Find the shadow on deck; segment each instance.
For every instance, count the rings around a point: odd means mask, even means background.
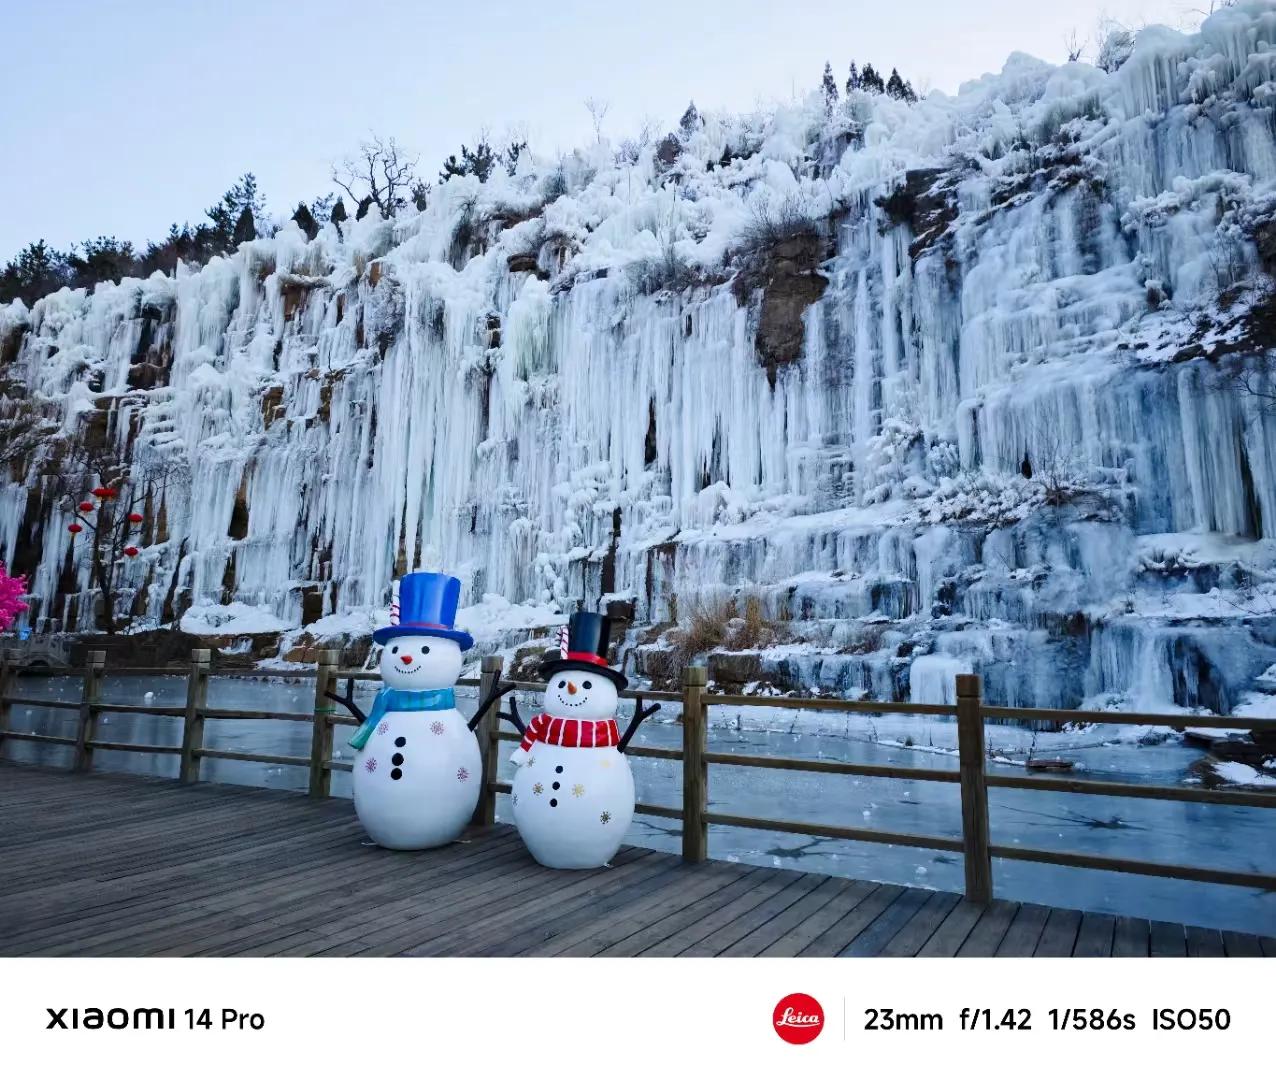
[[[1000,901],[981,909],[952,894],[725,862],[686,865],[676,855],[624,847],[609,870],[557,872],[536,865],[510,826],[474,831],[461,843],[427,852],[397,853],[366,846],[349,802],[265,790],[92,773],[75,774],[0,763],[0,955],[97,955],[772,956],[1096,956],[1275,955],[1276,939]]]

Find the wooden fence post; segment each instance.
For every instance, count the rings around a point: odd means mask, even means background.
[[[200,761],[198,751],[203,747],[203,735],[204,719],[202,711],[206,705],[211,651],[207,649],[193,649],[191,655],[179,769],[179,780],[185,783],[194,783],[198,781],[200,772]]]
[[[93,650],[88,653],[84,675],[73,764],[75,771],[87,771],[91,768],[92,748],[91,743],[95,736],[101,678],[105,664],[106,652],[101,650]]]
[[[8,729],[10,708],[4,697],[11,691],[13,665],[10,656],[10,650],[5,646],[0,646],[0,745],[3,745],[4,735]]]
[[[702,699],[707,680],[707,668],[689,665],[683,672],[682,716],[683,740],[683,861],[688,862],[701,862],[707,858],[708,840],[708,826],[703,817],[707,812],[707,765],[704,759],[706,747],[706,712]]]
[[[993,893],[985,767],[986,761],[981,698],[981,680],[976,674],[958,674],[956,678],[957,713],[966,899],[981,906],[990,903]]]
[[[476,825],[486,827],[495,825],[497,792],[493,788],[498,778],[500,744],[498,740],[500,702],[492,704],[476,726],[475,731],[482,757],[482,785],[479,798],[472,821]],[[481,661],[481,670],[478,698],[481,703],[499,683],[502,672],[502,660],[500,656],[484,656]]]
[[[328,765],[332,758],[334,738],[333,715],[336,707],[325,694],[332,689],[340,662],[340,654],[338,650],[327,649],[320,652],[317,667],[313,709],[312,736],[309,770],[309,796],[317,798],[328,797],[331,792],[331,770]]]

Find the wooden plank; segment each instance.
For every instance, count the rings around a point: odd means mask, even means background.
[[[556,955],[589,956],[612,945],[707,896],[717,893],[727,884],[740,878],[742,873],[737,864],[711,863],[702,868],[682,866],[676,875],[663,881],[661,887],[612,910],[607,918],[558,933],[550,940],[525,949],[514,955],[552,956]],[[755,868],[745,868],[746,873]]]
[[[783,889],[799,875],[792,872],[774,870],[762,875],[754,875],[749,878],[750,887],[722,907],[704,913],[692,923],[685,924],[675,932],[645,948],[635,955],[662,956],[675,956],[722,928],[731,924]]]
[[[1221,957],[1225,955],[1224,944],[1222,934],[1219,930],[1193,926],[1187,926],[1187,956],[1212,957]]]
[[[927,902],[931,894],[924,890],[908,887],[871,923],[856,935],[854,939],[840,952],[839,956],[876,956]]]
[[[830,898],[816,911],[809,914],[799,923],[759,954],[769,957],[794,957],[798,955],[825,931],[874,891],[877,887],[874,883],[842,879],[843,888]]]
[[[996,952],[996,956],[1019,957],[1029,957],[1033,956],[1051,909],[1038,904],[1022,903]]]
[[[995,955],[1019,907],[1017,903],[999,899],[988,904],[957,952],[957,956],[991,957]]]
[[[854,938],[903,893],[903,887],[887,884],[881,884],[799,952],[798,956],[838,956]]]
[[[639,929],[622,934],[623,926],[613,935],[602,935],[601,940],[608,942],[590,952],[585,952],[585,945],[567,951],[566,955],[635,956],[675,935],[687,927],[711,916],[716,912],[728,906],[738,897],[754,889],[758,883],[775,877],[779,872],[772,869],[738,865],[738,874],[718,890],[685,906],[679,905],[665,914],[661,914]]]
[[[1261,945],[1256,935],[1231,931],[1224,931],[1222,935],[1226,954],[1229,957],[1259,957],[1263,955]]]
[[[816,887],[795,903],[717,954],[721,956],[735,956],[752,957],[760,955],[796,927],[804,924],[812,917],[829,906],[830,902],[853,884],[845,879],[823,878]]]
[[[1080,912],[1058,909],[1052,909],[1037,945],[1035,956],[1042,957],[1071,957],[1080,926],[1081,916]]]
[[[1113,955],[1117,957],[1145,957],[1149,956],[1150,928],[1149,920],[1133,917],[1119,916],[1116,921],[1114,940]]]
[[[1150,955],[1154,957],[1163,956],[1186,957],[1186,932],[1183,926],[1166,922],[1152,921],[1150,925],[1151,929],[1150,946]]]
[[[888,942],[878,955],[887,956],[915,956],[937,930],[952,909],[962,898],[955,893],[934,892],[928,898],[926,902],[901,930]]]
[[[919,951],[919,956],[955,956],[983,912],[983,906],[962,899],[950,912],[933,935]]]
[[[765,925],[808,895],[823,881],[819,875],[803,874],[788,883],[782,890],[711,934],[685,949],[678,955],[689,956],[716,956],[758,928]]]
[[[1115,927],[1115,916],[1090,913],[1084,913],[1082,919],[1072,955],[1076,957],[1107,957],[1112,955]]]

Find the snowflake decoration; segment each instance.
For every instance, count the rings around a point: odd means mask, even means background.
[[[469,772],[466,768],[462,767],[457,770],[457,780],[464,782],[469,778]]]
[[[603,811],[600,815],[600,822],[605,825],[610,822],[611,816],[609,812]]]
[[[585,789],[583,784],[575,784],[572,788],[572,795],[575,797],[580,797],[584,795]]]
[[[440,721],[435,720],[431,725],[430,729],[433,734],[437,736],[445,733],[445,725]]]
[[[383,721],[378,728],[378,733],[384,735],[389,731],[389,726],[388,722]]]
[[[612,762],[608,756],[604,756],[599,759],[599,764],[601,768],[608,769],[612,767]]]
[[[517,806],[518,800],[518,795],[514,793],[511,797],[512,805]]]
[[[543,786],[540,782],[533,785],[532,790],[535,795],[539,795],[543,793]]]
[[[527,758],[526,765],[529,767],[535,765],[535,759],[532,755]]]
[[[365,760],[364,767],[367,772],[372,773],[377,769],[377,762],[374,757],[370,757]]]

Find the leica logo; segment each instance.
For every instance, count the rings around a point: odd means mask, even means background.
[[[824,1012],[819,1002],[809,995],[797,993],[785,996],[773,1009],[773,1025],[779,1037],[792,1044],[803,1044],[811,1042],[818,1036],[824,1025]]]

